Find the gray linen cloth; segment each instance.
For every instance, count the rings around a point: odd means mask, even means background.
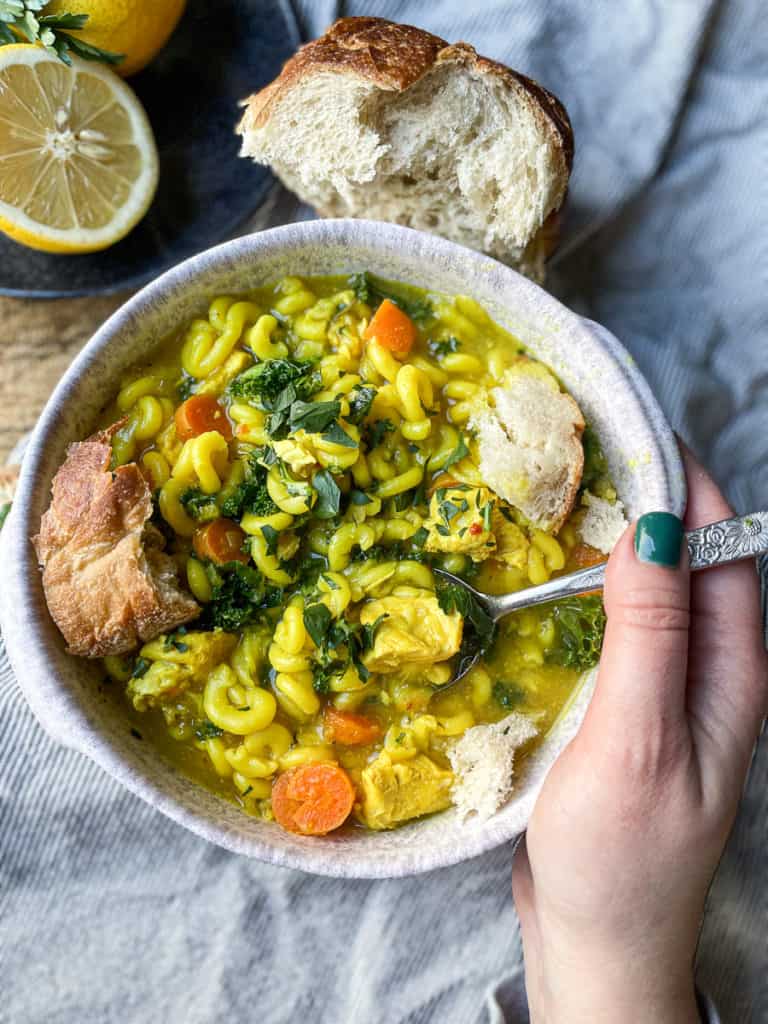
[[[81,756],[57,748],[33,721],[6,666],[0,668],[0,1022],[11,1024],[206,1024],[224,1019],[317,1024],[499,1024],[527,1019],[521,973],[519,930],[510,895],[509,847],[452,868],[407,880],[342,882],[269,867],[222,851],[187,833],[123,790]],[[349,2],[299,0],[295,13],[305,36],[317,34],[338,14],[375,14],[418,24],[451,40],[467,39],[484,52],[536,77],[564,99],[574,122],[577,150],[564,242],[549,284],[566,302],[614,331],[632,351],[674,425],[707,462],[741,512],[768,501],[768,258],[766,236],[768,149],[768,34],[762,0],[561,0]],[[710,900],[699,956],[699,983],[713,996],[727,1022],[768,1020],[766,953],[768,767],[764,744]]]

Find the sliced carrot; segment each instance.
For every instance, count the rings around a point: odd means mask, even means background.
[[[279,776],[272,788],[272,810],[278,823],[288,831],[315,836],[323,835],[341,826],[350,814],[355,800],[355,791],[349,776],[339,765],[327,762],[315,762],[290,769]]]
[[[365,715],[342,711],[337,709],[331,705],[327,705],[323,714],[324,736],[330,742],[348,746],[358,746],[371,744],[381,737],[381,729],[378,723]]]
[[[209,431],[219,431],[228,441],[232,439],[232,428],[223,408],[212,395],[201,394],[192,396],[179,406],[175,413],[175,426],[178,437],[183,441],[193,438]]]
[[[394,303],[388,299],[384,299],[381,303],[365,331],[364,336],[367,339],[375,338],[381,345],[397,356],[406,356],[410,351],[418,337],[418,333],[415,323]]]
[[[225,518],[219,518],[197,529],[193,536],[193,546],[196,553],[201,559],[208,559],[219,564],[234,561],[247,563],[250,556],[241,549],[246,538],[245,532],[234,522]]]

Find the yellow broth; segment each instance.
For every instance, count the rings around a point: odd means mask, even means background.
[[[181,573],[205,608],[211,596],[210,564],[194,555],[192,529],[203,528],[181,499],[195,490],[219,512],[248,471],[253,450],[274,443],[267,431],[269,413],[231,394],[231,379],[253,366],[276,358],[311,361],[322,377],[322,389],[309,402],[340,401],[346,441],[326,451],[305,442],[338,487],[343,512],[335,519],[318,519],[318,501],[304,514],[288,491],[305,488],[310,479],[292,462],[281,462],[279,509],[272,534],[263,530],[269,517],[230,517],[247,528],[251,559],[269,585],[280,589],[279,600],[260,614],[260,624],[231,630],[231,645],[206,663],[205,648],[215,633],[200,633],[194,624],[123,659],[107,659],[107,669],[123,686],[131,726],[185,774],[254,815],[271,818],[270,787],[280,772],[314,760],[336,760],[360,790],[361,775],[384,748],[397,760],[420,752],[447,769],[446,749],[470,726],[498,721],[514,710],[533,717],[542,740],[575,691],[581,672],[551,662],[556,630],[551,607],[515,614],[502,624],[493,648],[467,678],[443,693],[438,688],[451,672],[451,662],[372,673],[366,680],[352,660],[332,678],[330,690],[318,684],[317,646],[305,628],[300,647],[295,637],[308,607],[325,601],[333,624],[341,621],[357,631],[362,607],[387,597],[388,580],[375,581],[386,572],[398,573],[396,590],[431,597],[435,584],[428,563],[470,576],[475,587],[496,593],[520,588],[578,566],[584,555],[571,521],[552,540],[562,557],[544,557],[523,517],[508,507],[505,514],[518,524],[536,564],[511,569],[491,557],[477,567],[465,553],[434,553],[425,562],[413,539],[429,520],[430,490],[458,483],[458,495],[481,492],[476,446],[466,427],[472,403],[519,361],[534,367],[519,341],[493,322],[472,299],[428,293],[407,285],[376,282],[418,317],[427,304],[431,315],[419,319],[417,343],[402,360],[376,350],[361,337],[380,297],[351,287],[349,277],[288,278],[240,297],[218,297],[194,324],[185,324],[157,348],[156,358],[127,374],[115,402],[105,411],[104,425],[128,417],[113,442],[116,464],[138,460],[160,498],[158,522],[171,537],[171,550]],[[235,439],[188,458],[174,431],[174,414],[181,401],[180,391],[212,394],[227,412]],[[234,733],[212,721],[209,674],[217,672],[232,685],[219,687],[221,721],[233,722],[232,705],[267,694],[275,709],[269,721],[251,733]],[[356,746],[328,740],[323,727],[323,709],[330,704],[378,724],[377,741]],[[289,567],[302,556],[324,566],[314,590],[298,595],[300,581]],[[344,413],[362,387],[376,390],[371,410],[356,427]],[[291,744],[283,751],[258,745],[267,729]],[[400,478],[419,481],[401,492],[389,493]],[[336,606],[339,588],[351,595],[341,612]],[[395,386],[405,366],[412,367],[400,392]],[[605,475],[598,484],[610,496],[611,484]],[[291,429],[285,441],[292,442],[302,431]]]

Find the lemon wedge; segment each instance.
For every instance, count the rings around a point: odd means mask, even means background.
[[[143,108],[132,90],[108,68],[72,57],[72,68],[42,48],[30,45],[0,46],[0,229],[15,240],[30,247],[53,253],[81,253],[104,249],[124,237],[145,214],[157,189],[158,157],[152,130]]]

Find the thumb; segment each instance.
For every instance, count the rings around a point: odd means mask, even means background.
[[[681,521],[669,512],[644,514],[620,539],[608,562],[604,596],[607,624],[596,690],[585,724],[589,729],[598,728],[600,736],[623,742],[624,737],[631,737],[634,743],[638,735],[655,744],[665,730],[663,726],[683,723],[685,719],[685,707],[689,619],[689,581],[688,558]]]

